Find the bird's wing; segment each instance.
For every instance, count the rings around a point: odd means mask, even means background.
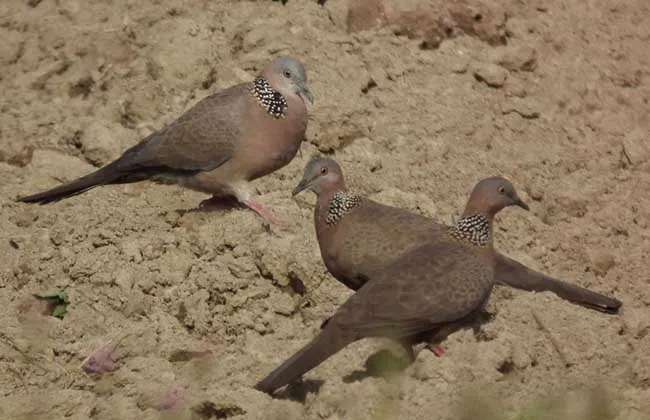
[[[338,251],[332,254],[336,256],[335,267],[337,278],[351,288],[358,290],[378,270],[382,270],[388,264],[410,250],[441,234],[441,225],[432,220],[420,215],[400,208],[384,205],[365,198],[361,204],[352,210],[339,222],[340,226],[332,240],[332,244]]]
[[[357,331],[360,337],[384,335],[398,339],[413,336],[442,324],[455,321],[467,315],[480,306],[489,295],[492,286],[493,268],[486,252],[452,241],[446,243],[428,244],[417,248],[404,255],[373,278],[344,304],[331,320],[343,328]]]
[[[248,108],[252,103],[249,99],[247,84],[240,84],[216,93],[201,100],[183,115],[165,128],[152,134],[137,145],[125,152],[119,160],[117,170],[125,172],[156,172],[185,173],[189,174],[213,170],[231,159],[240,142],[244,140],[247,128]]]
[[[617,313],[622,304],[619,300],[555,278],[531,269],[516,261],[500,253],[495,252],[495,280],[497,284],[504,285],[523,290],[541,292],[550,291],[562,298],[586,307],[607,313]]]

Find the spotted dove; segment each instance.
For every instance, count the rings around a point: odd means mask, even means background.
[[[369,337],[387,337],[403,344],[408,348],[424,339],[431,333],[457,323],[465,323],[482,311],[492,289],[494,274],[494,254],[492,248],[492,228],[494,215],[507,206],[516,205],[528,210],[528,206],[520,199],[511,183],[500,176],[482,180],[474,187],[461,218],[452,226],[441,229],[435,240],[415,246],[379,271],[369,274],[365,285],[347,300],[312,341],[256,385],[256,389],[269,393],[293,381],[354,341]],[[330,196],[327,209],[319,208],[317,219],[320,241],[327,233],[326,229],[344,228],[346,219],[364,207],[364,199],[341,191],[333,191],[327,186],[341,181],[335,172],[329,172],[329,166],[321,166],[318,184],[310,184],[313,189]],[[345,253],[328,246],[329,252],[326,258],[329,267]],[[391,237],[388,231],[385,237],[389,242]],[[365,223],[372,224],[372,218]]]
[[[234,197],[268,221],[272,219],[271,214],[255,200],[251,181],[271,173],[287,165],[296,154],[304,137],[307,124],[306,100],[314,101],[308,86],[305,69],[299,61],[290,57],[279,57],[262,70],[253,82],[239,84],[218,92],[201,100],[184,114],[165,128],[155,132],[124,152],[121,157],[92,173],[44,192],[20,198],[21,202],[47,204],[80,194],[100,185],[132,183],[144,180],[176,184],[202,192],[212,194],[212,198],[201,203],[203,207],[218,204],[221,199]]]
[[[381,204],[366,198],[362,198],[347,191],[340,166],[332,159],[317,157],[310,161],[298,186],[293,191],[294,195],[305,189],[312,189],[318,196],[315,212],[315,222],[317,235],[323,259],[327,267],[334,277],[352,289],[357,290],[365,283],[373,271],[382,270],[385,265],[406,251],[440,236],[446,227],[421,215],[402,209]],[[548,276],[528,268],[495,250],[495,283],[529,291],[550,291],[562,298],[590,308],[609,313],[616,313],[621,305],[620,301]],[[339,219],[339,209],[349,208],[345,217]]]

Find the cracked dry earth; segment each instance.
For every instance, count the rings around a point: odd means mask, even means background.
[[[364,419],[368,418],[431,419],[484,418],[485,410],[473,415],[468,394],[478,393],[508,419],[551,397],[560,413],[551,418],[647,419],[650,415],[650,289],[647,257],[650,253],[650,147],[648,142],[650,85],[650,5],[646,0],[573,2],[560,0],[366,1],[329,0],[322,6],[311,0],[267,1],[4,0],[0,4],[0,207],[0,419]],[[378,201],[410,209],[449,222],[456,217],[472,185],[480,178],[500,173],[513,181],[533,211],[500,214],[496,247],[536,269],[623,300],[623,312],[610,316],[572,305],[551,294],[532,294],[498,287],[489,303],[494,319],[484,327],[479,342],[470,330],[450,336],[441,359],[426,351],[397,379],[358,378],[367,358],[387,342],[369,339],[350,346],[307,375],[324,383],[301,401],[271,399],[251,386],[313,336],[321,323],[351,292],[328,275],[319,254],[312,223],[313,195],[290,196],[310,155],[317,150],[334,155],[346,171],[350,187]],[[301,153],[289,166],[256,183],[262,201],[291,223],[278,235],[270,234],[256,215],[246,210],[205,213],[191,211],[206,196],[174,187],[144,183],[100,188],[51,206],[30,206],[13,202],[17,196],[42,190],[100,167],[146,135],[170,122],[203,96],[248,79],[277,54],[292,54],[306,64],[315,101]],[[64,319],[28,314],[30,294],[66,288],[70,302]],[[81,364],[99,353],[112,372],[97,377],[84,374]],[[588,397],[596,385],[606,397]]]

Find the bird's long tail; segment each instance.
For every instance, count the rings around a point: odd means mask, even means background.
[[[583,306],[608,313],[617,313],[622,303],[621,301],[604,295],[548,276],[528,268],[522,264],[504,255],[496,253],[495,279],[498,284],[507,285],[518,289],[541,292],[544,291],[550,291],[562,298]]]
[[[346,337],[338,328],[325,328],[308,344],[283,363],[257,384],[255,388],[266,393],[271,394],[276,390],[288,384],[297,379],[355,340],[350,337]]]
[[[113,164],[109,164],[101,169],[65,184],[56,187],[46,191],[31,195],[18,198],[17,201],[28,203],[38,203],[42,205],[59,201],[85,192],[95,187],[108,184],[122,182],[121,178],[123,177],[124,173],[116,169]]]

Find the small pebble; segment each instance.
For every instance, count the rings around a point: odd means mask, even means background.
[[[282,315],[289,316],[294,312],[295,308],[293,298],[289,294],[285,293],[281,293],[274,298],[271,302],[272,307],[275,312]]]

